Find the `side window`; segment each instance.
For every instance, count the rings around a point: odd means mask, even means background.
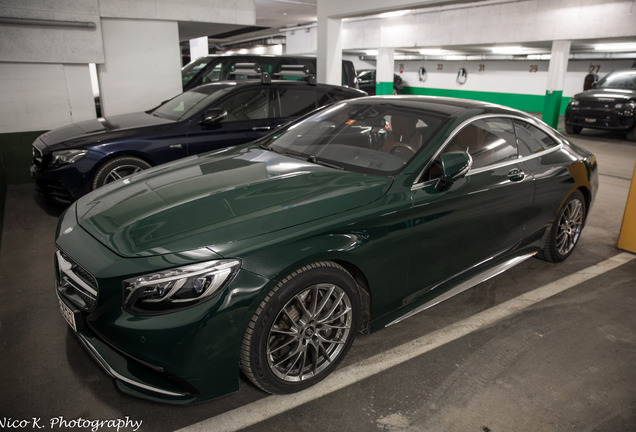
[[[224,79],[222,68],[223,67],[223,63],[218,63],[209,71],[202,77],[202,83],[207,83],[219,81],[223,79]]]
[[[516,120],[514,122],[520,156],[526,156],[543,151],[558,145],[558,143],[550,136],[538,128],[528,123]]]
[[[446,152],[455,151],[468,151],[473,159],[473,169],[495,164],[509,160],[513,160],[518,158],[514,129],[511,119],[491,118],[478,120],[464,127],[451,141],[444,151]]]
[[[316,92],[312,90],[308,90],[292,88],[279,88],[280,102],[280,117],[293,117],[302,115],[311,111],[317,107],[316,102]]]
[[[228,115],[224,122],[264,119],[269,117],[270,98],[269,97],[270,92],[268,88],[262,89],[255,89],[240,92],[219,103],[215,108],[221,108],[226,110]]]

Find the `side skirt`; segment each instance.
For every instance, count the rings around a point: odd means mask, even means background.
[[[489,268],[465,281],[416,308],[404,315],[392,321],[384,326],[387,327],[400,322],[414,315],[440,303],[478,284],[494,277],[515,266],[536,255],[536,251],[528,254],[515,257],[493,267]]]

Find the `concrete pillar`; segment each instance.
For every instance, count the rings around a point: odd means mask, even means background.
[[[571,41],[553,41],[548,74],[547,87],[542,118],[544,122],[555,128],[557,127],[559,117],[565,79],[570,51]]]
[[[393,93],[394,56],[394,49],[390,48],[379,48],[376,63],[376,95],[392,95]]]
[[[124,19],[101,19],[105,58],[105,62],[97,66],[100,88],[102,112],[105,116],[148,110],[163,101],[173,97],[182,92],[181,77],[181,56],[179,45],[178,23],[173,21],[130,20]]]
[[[209,37],[205,36],[189,40],[190,54],[190,61],[193,61],[201,57],[206,57],[209,53],[209,49],[208,38]]]
[[[317,82],[324,83],[335,85],[342,85],[342,20],[330,18],[326,16],[321,16],[320,10],[318,15],[317,34],[318,38],[317,49]]]

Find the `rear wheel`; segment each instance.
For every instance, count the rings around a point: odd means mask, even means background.
[[[578,134],[582,131],[582,127],[580,126],[578,126],[570,125],[566,123],[565,128],[567,133],[573,135]]]
[[[346,270],[336,263],[327,261],[304,266],[281,281],[263,301],[255,313],[244,336],[241,352],[241,366],[244,373],[255,385],[270,393],[293,393],[314,385],[330,374],[342,360],[353,342],[358,326],[360,306],[356,282]]]
[[[142,159],[132,156],[119,156],[107,162],[100,167],[95,175],[91,187],[91,191],[113,181],[120,179],[128,175],[133,174],[151,167],[150,164]]]
[[[555,262],[563,261],[572,253],[579,240],[585,219],[586,215],[586,206],[583,194],[578,189],[568,198],[559,212],[555,223],[552,227],[543,250],[540,256],[548,261]]]

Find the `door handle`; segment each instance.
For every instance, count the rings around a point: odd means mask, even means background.
[[[272,128],[269,126],[256,126],[252,128],[253,131],[266,130],[264,131],[269,130]]]
[[[525,172],[517,168],[513,168],[515,169],[510,170],[507,176],[510,181],[514,181],[514,182],[518,181],[522,181],[525,177]]]

